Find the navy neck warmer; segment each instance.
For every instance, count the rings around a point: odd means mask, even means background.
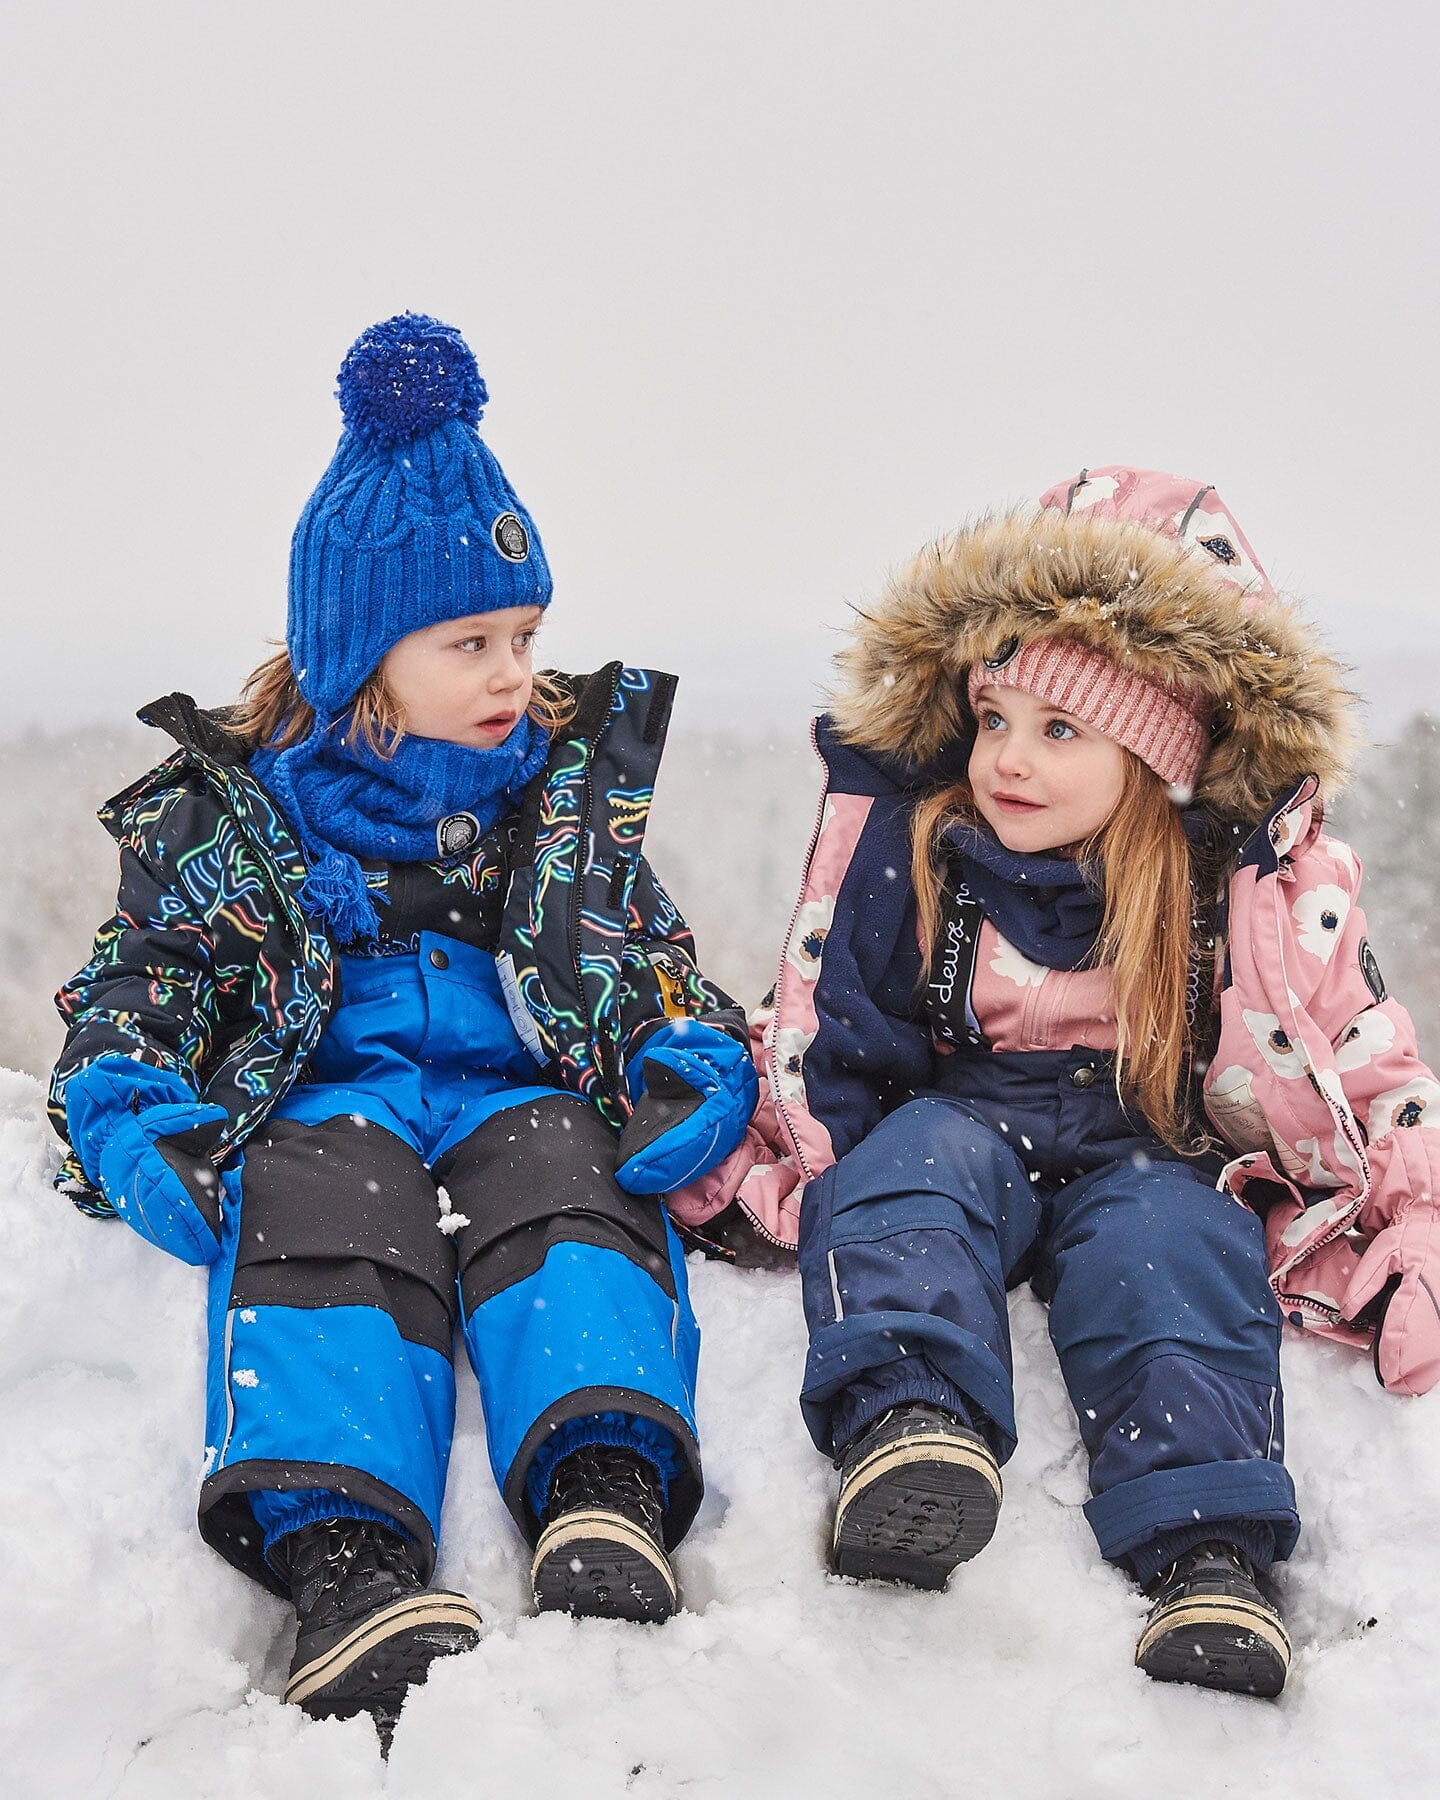
[[[1065,857],[1009,851],[987,827],[958,823],[945,834],[952,851],[952,868],[1004,938],[1032,962],[1066,972],[1078,968],[1093,951],[1103,918],[1104,898],[1095,869]]]
[[[301,844],[310,871],[299,898],[306,911],[323,921],[341,946],[379,936],[379,920],[358,859],[412,862],[444,859],[436,832],[441,821],[462,812],[474,816],[482,834],[515,807],[525,786],[544,765],[549,745],[547,734],[525,714],[505,741],[495,748],[478,749],[404,735],[390,758],[381,757],[361,742],[343,738],[337,726],[316,730],[303,742],[281,753],[265,748],[252,755],[250,769],[275,797]]]

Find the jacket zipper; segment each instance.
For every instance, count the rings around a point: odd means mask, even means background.
[[[591,743],[582,778],[580,808],[577,824],[577,866],[572,884],[571,927],[572,960],[588,1038],[595,1055],[600,1072],[617,1104],[628,1115],[629,1108],[622,1092],[615,1046],[599,1037],[586,997],[581,963],[582,947],[582,876],[589,860],[588,845],[589,819],[594,806],[591,773],[595,754],[609,729],[613,706],[621,676],[618,672],[610,685],[605,719]]]
[[[822,784],[813,828],[796,899],[782,944],[782,957],[776,979],[770,1037],[772,1041],[765,1046],[766,1069],[778,1116],[784,1125],[794,1151],[798,1165],[808,1181],[814,1179],[814,1174],[801,1148],[786,1102],[781,1096],[774,1039],[778,1033],[789,951],[796,923],[808,886],[810,870],[822,827],[829,788],[829,769],[818,743],[817,721],[812,719],[810,727],[811,746],[822,768]]]
[[[737,1193],[735,1198],[740,1204],[751,1227],[759,1237],[793,1254],[796,1250],[796,1246],[771,1234],[748,1207]]]

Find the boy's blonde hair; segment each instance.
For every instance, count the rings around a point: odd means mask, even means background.
[[[1113,966],[1117,1029],[1117,1086],[1123,1098],[1132,1098],[1159,1139],[1176,1150],[1195,1150],[1191,1078],[1196,1071],[1197,1019],[1189,1017],[1192,982],[1197,1013],[1210,1002],[1216,948],[1197,912],[1190,846],[1179,810],[1154,772],[1126,750],[1121,796],[1110,818],[1074,854],[1103,878],[1105,912],[1089,964]],[[923,954],[927,962],[936,938],[945,871],[941,845],[946,830],[956,822],[983,825],[968,781],[960,780],[919,800],[911,816],[912,872]]]
[[[262,662],[245,681],[240,701],[226,717],[226,727],[248,751],[264,747],[280,752],[308,738],[315,724],[315,713],[298,688],[288,651],[282,648]],[[347,741],[358,741],[384,759],[392,757],[405,731],[404,711],[389,690],[379,666],[355,693],[344,732]],[[551,672],[536,672],[528,716],[552,738],[574,715],[574,701]]]

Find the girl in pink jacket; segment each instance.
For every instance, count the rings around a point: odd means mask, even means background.
[[[1294,1487],[1285,1466],[1278,1350],[1282,1320],[1372,1348],[1380,1383],[1397,1395],[1425,1392],[1440,1376],[1440,1086],[1418,1058],[1410,1018],[1387,994],[1357,902],[1357,858],[1322,829],[1322,792],[1342,779],[1353,748],[1349,701],[1335,664],[1266,576],[1212,487],[1118,466],[1081,472],[1027,511],[985,519],[924,550],[859,617],[816,741],[828,783],[774,994],[755,1031],[770,1094],[745,1146],[672,1209],[701,1235],[798,1244],[810,1341],[801,1404],[814,1441],[841,1469],[831,1555],[839,1573],[938,1587],[992,1535],[1015,1431],[1005,1290],[1028,1278],[1041,1298],[1091,1466],[1087,1514],[1104,1557],[1129,1571],[1154,1599],[1136,1657],[1149,1676],[1274,1696],[1284,1684],[1290,1647],[1266,1574],[1299,1535]]]

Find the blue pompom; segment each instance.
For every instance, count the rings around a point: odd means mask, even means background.
[[[473,355],[458,330],[427,316],[406,312],[371,326],[351,347],[339,371],[337,394],[345,424],[364,444],[381,449],[422,436],[453,418],[475,427],[489,396]]]

